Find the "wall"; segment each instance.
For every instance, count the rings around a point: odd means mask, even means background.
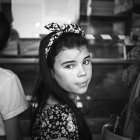
[[[12,0],[12,11],[14,20],[13,25],[14,28],[17,29],[20,35],[20,37],[28,37],[30,38],[39,37],[39,34],[42,34],[47,33],[44,27],[44,25],[45,25],[51,22],[67,23],[70,22],[77,22],[77,21],[79,17],[79,12],[80,0],[50,0],[52,1],[46,0],[30,0],[26,1],[18,0]]]

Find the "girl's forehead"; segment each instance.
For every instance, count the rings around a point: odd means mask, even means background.
[[[89,54],[89,52],[86,46],[82,46],[78,48],[77,47],[70,49],[64,47],[64,49],[60,51],[56,57],[57,58],[73,59],[74,59],[78,58],[80,55],[84,55],[82,56]]]

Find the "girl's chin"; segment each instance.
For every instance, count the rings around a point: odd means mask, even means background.
[[[72,94],[73,95],[81,95],[86,93],[88,88],[86,87],[82,88],[77,88],[73,90],[69,91],[70,95]]]
[[[78,95],[82,94],[85,94],[87,92],[87,88],[85,89],[81,89],[76,92],[76,94],[80,94]]]

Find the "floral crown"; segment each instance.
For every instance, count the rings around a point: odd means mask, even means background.
[[[75,24],[65,24],[62,26],[58,25],[60,24],[55,23],[51,23],[47,25],[46,24],[45,28],[51,31],[55,32],[51,37],[49,40],[49,42],[45,49],[45,50],[46,59],[49,52],[51,47],[54,42],[61,34],[70,32],[73,33],[80,34],[81,36],[85,36],[85,32],[83,30],[79,25]]]

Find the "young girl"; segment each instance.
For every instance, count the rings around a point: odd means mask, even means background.
[[[39,55],[40,77],[35,88],[35,91],[32,99],[36,99],[37,105],[38,105],[33,116],[32,129],[32,136],[33,140],[47,140],[58,139],[64,137],[69,140],[91,140],[92,136],[90,131],[82,114],[76,105],[76,96],[83,94],[86,92],[92,76],[92,72],[91,57],[84,31],[76,24],[66,24],[61,27],[57,24],[53,23],[46,26],[45,27],[53,32],[43,38],[40,44]]]

